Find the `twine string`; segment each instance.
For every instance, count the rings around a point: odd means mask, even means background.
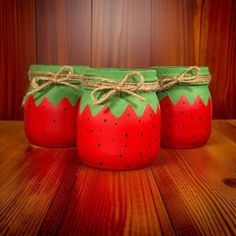
[[[210,81],[210,77],[209,75],[205,76],[201,76],[199,67],[195,66],[193,66],[188,68],[178,76],[168,77],[170,76],[166,77],[159,78],[159,84],[162,89],[167,89],[179,83],[197,83],[208,82]],[[191,76],[189,76],[188,73],[191,72],[194,74]]]
[[[26,94],[26,98],[40,91],[53,84],[58,84],[73,88],[73,89],[77,89],[78,87],[70,82],[71,75],[73,74],[73,68],[69,66],[64,66],[56,73],[46,73],[46,75],[44,76],[35,76],[31,78],[31,86],[33,89]],[[29,77],[31,77],[31,72],[29,72]]]
[[[114,81],[112,80],[107,80],[106,78],[106,83],[102,84],[102,83],[93,90],[90,95],[93,102],[93,104],[97,105],[101,104],[105,102],[118,93],[125,93],[130,95],[134,97],[143,102],[146,100],[143,96],[139,95],[136,91],[144,84],[144,78],[142,74],[139,72],[135,71],[126,75],[120,82],[116,83],[111,83]],[[139,77],[139,82],[135,83],[129,84],[130,79],[134,77],[135,76]],[[96,98],[96,93],[103,91],[104,93],[100,98]],[[109,81],[111,82],[109,85]],[[83,80],[82,83],[83,85]]]

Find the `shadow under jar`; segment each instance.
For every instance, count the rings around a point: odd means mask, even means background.
[[[55,148],[71,147],[76,146],[76,120],[78,108],[78,104],[82,93],[81,87],[77,81],[76,85],[78,89],[75,89],[66,85],[54,83],[36,92],[24,99],[24,127],[26,136],[30,143],[37,146]],[[53,78],[49,75],[50,73],[55,75],[60,71],[61,71],[56,79],[60,79],[67,76],[68,71],[63,71],[64,66],[54,65],[32,65],[30,69],[31,79],[31,84],[29,87],[28,92],[33,90],[32,83],[32,79],[38,78],[38,86],[42,85],[48,82],[44,78]],[[74,67],[70,67],[74,74],[83,74],[87,67],[72,66]]]
[[[158,92],[158,97],[160,102],[161,112],[161,146],[168,148],[191,148],[203,146],[208,140],[211,132],[212,110],[212,100],[208,86],[210,82],[194,83],[181,83],[181,82],[161,92]],[[154,67],[157,73],[157,76],[160,81],[163,78],[177,78],[187,70],[186,77],[196,75],[196,71],[192,70],[188,71],[188,67],[166,67]],[[199,72],[199,76],[209,78],[209,72],[207,67],[198,67]]]
[[[127,170],[143,168],[151,164],[158,154],[160,146],[160,112],[158,99],[155,92],[142,92],[134,91],[145,99],[145,101],[141,101],[135,97],[123,91],[116,92],[114,95],[101,104],[95,105],[94,101],[91,97],[91,93],[94,88],[85,86],[79,109],[77,121],[77,144],[78,156],[83,162],[89,166],[101,169],[120,170]],[[94,69],[89,76],[111,79],[118,82],[124,79],[128,74],[133,72],[132,70],[112,69]],[[138,72],[142,74],[145,82],[156,81],[156,75],[154,70],[139,70]],[[110,90],[101,90],[96,92],[95,97],[99,99],[105,96]],[[132,76],[128,82],[139,82],[138,76]]]

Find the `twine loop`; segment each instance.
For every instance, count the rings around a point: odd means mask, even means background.
[[[73,68],[69,66],[62,66],[59,71],[55,73],[49,72],[42,73],[42,75],[37,75],[37,72],[35,76],[34,77],[34,72],[30,71],[29,74],[30,79],[31,83],[31,87],[34,88],[26,94],[25,99],[31,95],[35,94],[35,93],[40,91],[51,85],[56,84],[64,85],[71,88],[75,89],[79,88],[77,86],[71,83],[71,77],[73,74]]]
[[[200,75],[200,71],[199,67],[195,66],[193,66],[188,68],[178,76],[174,76],[168,77],[170,76],[159,78],[159,84],[162,89],[167,89],[179,83],[198,83],[209,82],[210,80],[210,75]],[[194,74],[191,76],[189,76],[188,73],[191,72]]]
[[[135,71],[128,74],[119,82],[110,79],[96,78],[96,83],[98,83],[99,84],[95,85],[95,89],[92,91],[90,95],[94,105],[98,105],[103,103],[105,102],[118,93],[125,93],[134,97],[143,102],[147,99],[137,93],[137,91],[144,83],[144,78],[142,74],[139,72]],[[134,77],[134,76],[138,76],[139,82],[133,83],[129,83],[130,79]],[[86,81],[86,77],[82,82],[82,85],[88,86],[90,84],[89,81]],[[104,93],[100,98],[96,98],[96,93],[103,91]]]

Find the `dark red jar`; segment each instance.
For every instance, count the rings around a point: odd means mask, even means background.
[[[160,143],[160,114],[159,103],[155,92],[138,93],[145,99],[145,102],[140,101],[136,98],[126,93],[122,92],[118,93],[107,101],[99,105],[94,105],[91,96],[92,88],[85,87],[84,92],[82,96],[77,119],[77,146],[79,158],[86,164],[90,166],[102,169],[119,170],[127,170],[143,168],[151,164],[158,154]],[[132,70],[106,69],[94,69],[90,76],[99,77],[121,81],[128,73],[132,73]],[[154,70],[143,70],[138,72],[143,75],[145,82],[150,82],[156,80],[156,75]],[[99,91],[97,97],[104,96],[104,91]],[[138,80],[137,76],[133,76],[133,80]]]
[[[81,88],[78,83],[78,89],[75,89],[62,84],[52,84],[37,92],[27,97],[24,102],[24,124],[26,136],[30,143],[37,146],[48,147],[55,147],[59,148],[66,147],[72,147],[76,145],[76,120],[79,101],[82,93]],[[33,74],[32,79],[36,76],[43,78],[49,73],[55,74],[61,70],[61,74],[58,76],[65,76],[69,73],[68,68],[71,70],[70,73],[83,74],[86,68],[77,66],[73,67],[67,67],[64,72],[62,66],[31,65],[30,73]],[[41,81],[41,84],[48,82],[46,81]],[[33,89],[31,84],[29,91]]]
[[[212,102],[210,92],[208,86],[210,82],[204,82],[200,83],[179,83],[168,89],[158,93],[158,97],[160,102],[161,112],[161,146],[169,148],[191,148],[203,146],[208,140],[211,132],[212,110]],[[187,70],[188,71],[185,76],[193,76],[196,74],[196,70],[199,71],[199,75],[206,78],[210,76],[207,67],[202,67],[194,68],[190,71],[188,67],[155,67],[159,80],[166,77],[174,79],[182,74]]]

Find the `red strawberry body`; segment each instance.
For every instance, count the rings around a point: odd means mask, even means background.
[[[129,104],[123,114],[119,117],[114,116],[107,106],[104,106],[102,110],[97,115],[93,116],[91,113],[89,106],[86,106],[82,113],[78,115],[77,126],[77,142],[78,154],[82,161],[88,165],[104,169],[121,170],[138,169],[148,166],[156,158],[159,151],[160,141],[160,112],[159,107],[155,113],[149,105],[147,105],[142,116],[138,117],[133,108]]]
[[[201,97],[197,96],[191,105],[185,96],[181,96],[176,104],[173,104],[168,96],[165,96],[160,102],[161,112],[162,110],[161,117],[162,122],[161,129],[161,144],[163,147],[174,148],[189,148],[198,147],[204,145],[208,141],[211,131],[212,102],[210,96],[206,105],[205,105]]]
[[[74,106],[69,102],[67,98],[63,98],[60,102],[55,105],[53,105],[45,96],[39,105],[36,104],[33,96],[31,96],[26,100],[25,107],[24,117],[25,121],[25,130],[26,136],[31,143],[37,146],[50,147],[70,147],[75,146],[76,142],[76,119],[78,108],[78,101]]]

